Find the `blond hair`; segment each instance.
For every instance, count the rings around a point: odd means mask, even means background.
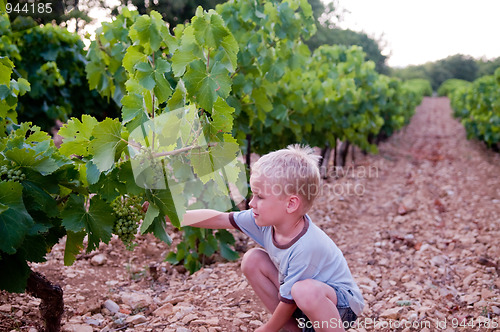
[[[304,201],[304,213],[311,208],[314,201],[320,191],[320,174],[318,165],[321,158],[319,155],[314,154],[314,150],[308,146],[302,146],[298,144],[290,145],[285,149],[278,150],[267,154],[261,157],[252,167],[252,177],[259,177],[263,176],[271,182],[271,189],[274,195],[299,195]]]

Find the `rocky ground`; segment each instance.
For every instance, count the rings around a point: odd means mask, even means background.
[[[379,154],[364,156],[357,151],[354,161],[325,182],[324,191],[310,214],[311,218],[330,235],[343,252],[366,300],[366,307],[353,331],[485,331],[500,330],[500,166],[500,155],[485,148],[481,143],[467,140],[462,125],[452,118],[448,100],[444,98],[426,98],[407,128],[379,145]],[[170,248],[151,236],[143,236],[133,252],[127,251],[117,238],[95,252],[81,255],[72,267],[63,267],[64,242],[56,245],[48,256],[48,262],[31,266],[64,289],[65,306],[63,331],[252,331],[270,316],[255,296],[239,270],[240,261],[228,262],[219,259],[192,275],[163,261]],[[24,294],[10,294],[0,291],[0,331],[42,331],[42,326],[37,307],[41,301]],[[235,232],[239,249],[246,250],[256,244]]]

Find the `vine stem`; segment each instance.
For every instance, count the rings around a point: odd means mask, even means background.
[[[206,68],[207,72],[209,71],[210,55],[210,49],[208,49],[207,59],[207,63]]]
[[[152,95],[152,119],[156,118],[155,117],[155,95],[154,91],[155,90],[151,91]],[[154,69],[155,65],[155,54],[153,51],[152,58],[152,66]],[[155,140],[155,133],[153,130],[153,136],[152,147],[154,150]]]
[[[189,150],[200,149],[206,147],[213,147],[218,145],[219,144],[215,142],[211,142],[204,145],[192,145],[182,148],[171,151],[167,151],[163,152],[153,153],[152,156],[156,158],[158,157],[175,155],[186,152],[191,151]],[[140,143],[130,142],[124,139],[120,139],[124,142],[138,149],[143,149],[143,147]]]
[[[175,155],[186,152],[196,149],[200,149],[204,147],[206,146],[192,145],[186,147],[171,151],[168,151],[156,153],[153,154],[153,157],[158,157]],[[217,143],[209,143],[206,145],[208,147],[212,147],[217,146]]]
[[[38,272],[31,271],[27,283],[26,292],[31,295],[41,299],[40,312],[45,323],[45,332],[59,332],[61,329],[61,321],[64,310],[63,291],[60,286],[52,284],[48,279]]]

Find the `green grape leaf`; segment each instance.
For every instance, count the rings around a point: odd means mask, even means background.
[[[27,149],[29,148],[24,149],[14,148],[3,153],[9,159],[13,161],[18,165],[26,167],[31,168],[39,172],[43,175],[47,175],[52,173],[68,162],[66,162],[61,159],[54,159],[58,156],[47,154],[49,155],[43,155],[46,151],[39,152],[34,149],[37,147],[47,146],[40,143],[35,148]]]
[[[212,158],[212,163],[214,170],[218,170],[223,168],[236,159],[240,151],[238,143],[227,142],[222,143],[217,143],[217,145],[210,147],[210,154]]]
[[[4,56],[0,57],[0,84],[8,86],[10,82],[11,78],[12,68],[14,68],[14,64],[13,63],[8,57],[2,57]]]
[[[122,126],[117,119],[110,119],[108,118],[95,126],[92,134],[95,138],[90,142],[89,151],[93,156],[93,160],[100,172],[105,172],[113,167],[116,155],[122,152],[128,144],[122,140],[121,134]]]
[[[234,244],[235,242],[234,236],[228,231],[224,229],[219,229],[215,235],[216,239],[221,242],[228,244]]]
[[[223,98],[227,98],[231,89],[231,81],[228,70],[218,63],[214,64],[210,71],[207,71],[206,65],[201,60],[191,63],[184,77],[185,82],[188,93],[193,96],[198,104],[205,109],[211,111],[214,103],[218,96]]]
[[[171,66],[169,62],[159,57],[155,59],[155,67],[153,71],[150,75],[154,81],[154,85],[152,88],[148,88],[148,90],[154,89],[154,93],[158,100],[158,103],[162,103],[166,101],[172,92],[172,89],[164,74],[171,71]]]
[[[273,106],[266,94],[266,90],[262,88],[257,88],[252,91],[252,97],[254,98],[256,106],[265,111],[266,112],[270,112],[273,108]]]
[[[158,50],[160,47],[162,41],[161,30],[161,25],[163,21],[158,13],[154,11],[151,11],[150,16],[144,15],[140,16],[131,27],[129,35],[131,39],[134,43],[137,42],[144,47],[145,53],[150,54]]]
[[[0,100],[6,100],[7,98],[12,97],[16,98],[16,94],[6,85],[0,85]]]
[[[202,12],[197,10],[196,15],[192,20],[192,25],[194,29],[194,34],[197,40],[200,45],[206,45],[207,48],[216,49],[218,48],[221,42],[229,33],[227,29],[224,25],[224,21],[222,19],[219,15],[212,11],[209,13],[204,15]]]
[[[26,290],[27,280],[31,271],[26,261],[20,254],[12,255],[2,255],[0,262],[0,271],[8,271],[8,273],[0,273],[0,289],[10,292],[22,293]]]
[[[39,151],[45,151],[46,147],[50,146],[51,148],[55,146],[50,142],[51,138],[46,132],[42,131],[39,126],[33,125],[33,126],[29,123],[22,123],[21,128],[16,131],[16,135],[20,136],[25,138],[25,142],[37,145],[33,148],[36,149],[42,147]],[[47,145],[45,146],[39,145],[37,143],[43,143]]]
[[[28,261],[33,262],[45,262],[46,260],[45,255],[49,252],[51,248],[45,240],[44,235],[30,235],[25,238],[22,245],[18,250],[21,255]]]
[[[161,215],[160,215],[156,217],[155,217],[151,224],[144,232],[143,234],[146,233],[152,233],[159,239],[169,245],[173,244],[172,243],[172,239],[165,231],[166,222],[165,224],[165,216]]]
[[[214,169],[210,155],[208,151],[197,149],[191,151],[189,156],[193,170],[203,183],[205,184],[214,177]]]
[[[216,251],[216,247],[211,246],[209,242],[202,242],[199,244],[198,251],[208,257],[212,256],[215,252]]]
[[[97,167],[90,159],[86,164],[85,166],[86,174],[86,179],[89,185],[93,185],[99,181],[100,175],[99,169]]]
[[[22,182],[24,189],[25,195],[24,199],[25,203],[29,206],[30,210],[36,210],[45,212],[48,217],[56,217],[58,214],[57,203],[55,199],[44,190],[31,181],[27,180]]]
[[[134,93],[130,93],[122,98],[122,104],[123,106],[122,111],[123,123],[125,124],[133,120],[138,117],[147,117],[145,110],[144,100],[142,95]]]
[[[17,87],[19,91],[19,96],[22,96],[27,92],[31,91],[31,86],[29,82],[25,79],[23,78],[19,78],[17,81]]]
[[[136,77],[138,81],[144,88],[148,90],[152,90],[155,87],[156,83],[154,77],[154,70],[149,62],[143,63],[145,62],[138,62],[134,67],[136,70]]]
[[[182,79],[179,79],[179,80],[176,87],[174,92],[171,98],[168,100],[167,105],[170,110],[175,110],[179,108],[184,107],[186,103],[186,93],[187,95],[186,89],[184,83]]]
[[[69,231],[78,233],[85,229],[88,235],[88,243],[87,252],[97,249],[100,242],[108,243],[111,238],[112,231],[114,223],[113,209],[96,195],[90,201],[88,212],[85,205],[85,198],[82,196],[71,195],[64,209],[61,213],[62,220],[62,225]]]
[[[101,173],[98,182],[90,186],[90,190],[99,194],[105,201],[113,201],[117,197],[126,190],[126,185],[117,180],[117,176],[119,171],[118,168],[116,168],[108,174]]]
[[[219,243],[221,256],[225,258],[230,261],[233,261],[238,259],[239,258],[239,254],[232,249],[231,249],[229,245],[223,242],[221,242]]]
[[[133,46],[129,46],[124,57],[122,62],[123,66],[129,73],[133,73],[134,71],[134,67],[140,63],[146,63],[148,62],[147,55],[140,51],[141,47],[137,45],[131,45]]]
[[[104,96],[108,96],[108,93],[105,91],[110,88],[105,84],[107,83],[105,75],[106,75],[106,66],[104,62],[88,62],[85,67],[86,75],[90,89],[96,89]]]
[[[211,114],[213,120],[211,124],[216,131],[225,132],[231,132],[233,125],[233,114],[235,109],[229,106],[222,98],[218,97],[216,101],[213,106],[213,110]]]
[[[58,134],[63,137],[63,143],[61,144],[60,151],[63,155],[69,156],[74,155],[85,156],[89,155],[87,151],[94,127],[98,124],[98,121],[92,116],[84,114],[81,121],[76,118],[72,118],[59,130]]]
[[[172,88],[162,72],[155,72],[154,77],[156,84],[154,88],[154,93],[158,100],[158,103],[163,103],[169,99],[167,98],[171,95],[172,91]]]
[[[227,59],[228,63],[229,64],[225,66],[230,72],[234,72],[236,70],[237,66],[237,57],[239,49],[239,47],[238,43],[232,34],[230,34],[225,37],[224,38],[221,43],[222,49],[223,54],[224,52],[224,58],[220,61],[226,62],[225,59]]]
[[[194,36],[192,26],[186,28],[182,37],[180,47],[176,50],[171,59],[172,63],[172,70],[175,77],[181,77],[184,73],[188,64],[192,62],[201,58],[201,52],[200,48],[197,44]]]
[[[65,249],[64,254],[64,265],[69,266],[73,264],[76,259],[76,255],[78,255],[83,249],[83,241],[86,234],[84,231],[78,232],[67,231],[67,237]]]
[[[165,221],[164,216],[159,216],[154,219],[154,220],[147,232],[151,232],[159,239],[169,245],[173,242],[170,236],[166,233],[165,228]]]
[[[163,216],[168,216],[172,225],[178,228],[180,225],[179,215],[183,216],[185,211],[177,211],[172,194],[169,188],[166,189],[146,191],[146,197],[149,202],[157,207]]]
[[[118,177],[119,181],[125,183],[126,189],[125,189],[128,194],[135,195],[140,195],[144,193],[144,189],[138,186],[135,180],[130,160],[127,160],[127,161],[121,164],[119,168]]]
[[[26,210],[22,197],[22,192],[23,188],[21,184],[13,181],[9,181],[7,182],[0,182],[0,203],[2,207],[0,215],[0,234],[2,234],[2,239],[0,242],[0,250],[9,254],[14,254],[21,243],[34,224],[33,220]]]
[[[0,214],[9,209],[9,206],[4,204],[0,203]]]
[[[147,211],[140,229],[141,234],[144,234],[148,229],[151,225],[153,223],[154,219],[158,217],[160,212],[159,208],[154,205],[149,205]]]

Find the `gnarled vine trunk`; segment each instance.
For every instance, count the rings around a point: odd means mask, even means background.
[[[31,271],[30,275],[27,282],[26,292],[31,295],[41,299],[40,310],[42,317],[45,322],[46,332],[59,332],[61,328],[61,321],[64,308],[63,295],[63,291],[61,287],[53,284],[40,273]]]

